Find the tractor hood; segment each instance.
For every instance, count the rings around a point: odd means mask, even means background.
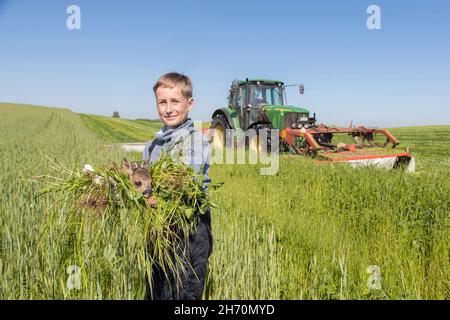
[[[310,118],[309,115],[309,110],[302,108],[297,107],[290,105],[286,106],[282,105],[264,105],[260,109],[267,117],[272,127],[277,129],[282,130],[286,127],[291,127],[294,122],[298,125],[298,121],[308,122]]]
[[[280,105],[266,105],[261,108],[262,111],[276,111],[281,113],[288,112],[305,113],[309,114],[309,110],[291,105],[286,106]]]

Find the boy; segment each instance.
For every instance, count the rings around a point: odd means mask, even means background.
[[[194,129],[194,125],[188,114],[194,106],[191,81],[187,76],[176,73],[167,73],[159,78],[153,88],[155,94],[158,113],[161,120],[166,125],[156,134],[156,138],[148,143],[144,151],[143,160],[149,160],[152,164],[159,158],[163,150],[169,155],[194,167],[198,174],[204,174],[203,188],[206,193],[209,180],[210,145],[208,139],[200,132]],[[173,275],[169,275],[169,281],[161,270],[154,270],[150,280],[152,284],[152,293],[147,281],[147,297],[156,300],[182,300],[201,299],[206,275],[208,259],[212,250],[212,242],[210,209],[202,215],[196,229],[196,234],[192,235],[189,240],[187,257],[189,261],[185,261],[186,275],[182,275],[181,286],[177,288]]]

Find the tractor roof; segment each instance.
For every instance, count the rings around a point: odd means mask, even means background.
[[[264,84],[280,84],[278,83],[285,84],[282,81],[266,79],[248,79],[248,81],[252,84],[256,84],[254,83],[260,82]],[[239,85],[240,84],[244,84],[246,83],[245,79],[244,81],[240,81]]]

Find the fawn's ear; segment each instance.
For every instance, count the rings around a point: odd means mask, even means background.
[[[135,161],[131,163],[131,169],[132,171],[136,171],[139,167],[139,164]]]
[[[148,159],[144,161],[142,166],[145,170],[149,170],[149,159]]]
[[[122,168],[126,174],[130,175],[132,174],[132,170],[130,165],[127,159],[125,158],[123,158],[123,161]]]

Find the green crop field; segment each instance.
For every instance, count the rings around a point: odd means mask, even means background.
[[[108,142],[114,143],[127,142],[137,142],[148,141],[154,137],[154,133],[162,127],[162,122],[153,120],[130,120],[94,115],[89,115],[81,114],[80,116],[86,126],[100,138]]]
[[[281,156],[279,175],[261,177],[258,165],[212,165],[211,170],[212,181],[222,186],[209,189],[212,197],[220,207],[212,210],[214,246],[205,293],[207,299],[450,299],[449,232],[450,194],[450,126],[394,128],[393,132],[404,146],[409,146],[416,157],[418,171],[410,175],[399,170],[387,171],[371,168],[352,169],[344,165],[318,165],[310,159],[288,156]],[[6,104],[0,105],[0,299],[140,299],[144,298],[143,275],[131,257],[136,234],[124,234],[124,225],[132,225],[133,221],[125,213],[117,223],[94,216],[86,217],[83,224],[76,224],[67,217],[65,203],[51,205],[53,198],[35,198],[41,186],[34,177],[46,174],[55,175],[46,156],[71,168],[80,168],[88,163],[95,167],[113,161],[119,162],[125,153],[119,149],[104,147],[107,143],[147,141],[162,124],[155,121],[136,121],[78,114],[62,109]],[[81,269],[81,287],[68,286],[74,264]],[[140,159],[140,154],[128,154],[129,158]]]
[[[107,142],[114,143],[122,143],[145,142],[154,138],[155,134],[163,125],[161,121],[157,120],[147,120],[143,119],[137,120],[130,120],[124,119],[93,115],[80,114],[80,116],[86,126],[92,131],[101,139]],[[202,122],[202,128],[210,128],[210,122]]]

